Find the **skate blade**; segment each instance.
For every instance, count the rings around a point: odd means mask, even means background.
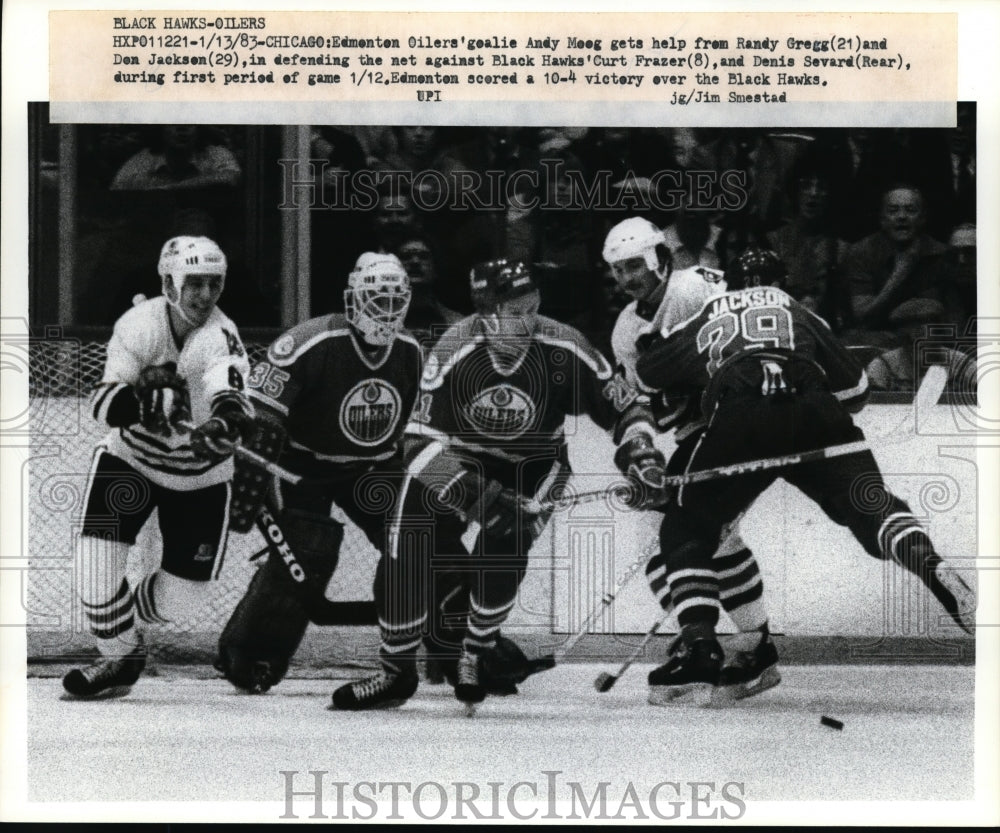
[[[780,684],[781,678],[777,668],[773,666],[764,670],[760,676],[750,681],[733,685],[716,687],[712,693],[712,707],[722,707],[731,705],[737,701],[755,696]]]
[[[648,701],[650,704],[664,706],[684,706],[707,707],[711,705],[712,694],[714,687],[711,683],[700,682],[674,686],[650,686]]]
[[[465,718],[472,718],[476,715],[477,709],[477,703],[468,702],[463,704],[464,708],[463,711]]]
[[[373,711],[380,711],[396,709],[407,703],[409,698],[399,698],[401,699],[383,701],[375,705],[369,706],[362,708],[339,708],[333,703],[327,706],[327,710],[331,711],[346,712]]]
[[[132,686],[114,686],[96,693],[87,695],[74,694],[64,691],[59,699],[66,701],[98,701],[116,699],[124,697],[130,693]]]

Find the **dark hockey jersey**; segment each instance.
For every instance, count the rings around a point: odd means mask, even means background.
[[[648,421],[648,409],[637,410],[634,417],[621,417],[637,402],[637,391],[620,376],[614,374],[608,361],[576,329],[540,316],[535,334],[521,359],[511,368],[502,367],[492,355],[475,315],[458,322],[443,335],[426,361],[419,400],[408,430],[407,457],[411,459],[435,441],[444,446],[452,445],[464,453],[514,463],[565,448],[567,430],[573,431],[572,418],[585,414],[606,431],[618,428],[619,437],[635,428],[654,433]]]
[[[859,410],[869,392],[866,374],[843,345],[836,339],[825,322],[776,287],[757,287],[724,293],[706,301],[699,312],[661,336],[656,337],[637,363],[637,373],[644,385],[677,393],[701,392],[703,413],[710,414],[719,398],[728,390],[758,391],[763,395],[786,392],[818,384],[828,388],[849,411]]]
[[[363,352],[342,315],[334,314],[308,320],[282,335],[269,348],[266,359],[253,366],[247,385],[251,399],[264,416],[281,421],[288,432],[290,465],[302,474],[329,471],[330,464],[351,465],[387,459],[399,451],[401,438],[417,396],[422,364],[420,346],[406,331],[400,334],[382,359],[376,362]]]

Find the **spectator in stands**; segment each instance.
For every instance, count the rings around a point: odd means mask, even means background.
[[[856,325],[868,331],[857,335],[861,342],[886,347],[898,346],[901,337],[890,318],[891,312],[903,302],[915,298],[929,298],[940,301],[946,277],[944,257],[945,246],[924,233],[925,215],[924,199],[920,190],[911,184],[891,185],[882,196],[880,216],[881,230],[850,246],[846,254],[844,267]]]
[[[960,336],[969,332],[977,312],[977,268],[976,225],[969,223],[964,223],[957,226],[950,235],[946,259],[946,278],[943,290],[946,319],[957,326]]]
[[[445,306],[440,299],[437,287],[439,275],[435,257],[429,240],[418,233],[405,239],[394,253],[402,263],[410,280],[411,299],[404,325],[417,337],[426,354],[447,327],[462,318],[462,314]]]
[[[599,261],[601,240],[593,214],[577,186],[583,171],[580,160],[568,152],[549,149],[538,171],[539,191],[537,204],[527,212],[508,211],[505,257],[529,264],[541,296],[540,313],[582,330],[588,336],[593,334],[595,312],[599,306],[601,294]]]
[[[748,209],[740,212],[729,213],[723,216],[719,234],[715,242],[715,249],[720,269],[724,271],[748,248],[752,246],[767,248],[768,244],[764,235],[759,229],[756,219]]]
[[[381,252],[392,252],[399,248],[404,239],[415,233],[420,226],[413,206],[413,202],[408,192],[392,193],[384,191],[380,195],[373,217],[374,250]]]
[[[115,176],[110,186],[111,190],[192,189],[218,185],[234,186],[239,183],[242,171],[238,162],[230,150],[222,144],[211,141],[209,132],[196,125],[164,125],[147,147],[137,152],[124,163]]]
[[[832,208],[837,204],[835,197],[836,176],[833,161],[823,146],[814,144],[809,147],[797,162],[790,177],[789,198],[794,214],[791,220],[766,235],[770,246],[778,255],[788,270],[786,291],[809,309],[825,318],[835,329],[850,316],[847,293],[843,286],[842,273],[840,269],[848,244],[837,236]]]
[[[704,210],[695,210],[684,207],[677,213],[675,221],[664,229],[664,238],[672,256],[673,269],[678,270],[698,265],[714,268],[721,268],[715,246],[721,230],[711,219],[712,214]]]
[[[326,125],[312,127],[310,155],[318,177],[316,193],[321,204],[309,212],[311,223],[311,314],[317,315],[343,310],[343,292],[346,287],[347,276],[372,235],[372,211],[349,210],[356,196],[352,176],[365,168],[365,153],[360,143],[352,133],[340,128]],[[301,193],[297,199],[306,199]]]
[[[976,120],[975,103],[964,102],[957,105],[957,126],[949,131],[948,142],[951,167],[951,187],[948,194],[945,217],[951,229],[962,223],[974,222],[976,217]]]
[[[901,336],[902,342],[899,346],[883,352],[870,361],[866,369],[871,389],[880,391],[915,392],[927,368],[925,360],[929,355],[948,369],[948,389],[967,393],[976,391],[976,358],[943,344],[929,349],[920,349],[919,342],[927,337],[927,325],[940,324],[945,316],[945,308],[939,301],[926,298],[914,298],[899,304],[889,315],[889,321]]]

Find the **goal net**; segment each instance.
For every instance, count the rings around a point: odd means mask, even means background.
[[[27,515],[27,540],[20,549],[28,553],[28,569],[21,579],[21,595],[27,627],[28,660],[34,663],[59,662],[94,651],[74,588],[74,547],[82,519],[86,483],[94,449],[109,430],[89,417],[87,395],[102,373],[107,347],[103,342],[84,343],[71,339],[32,339],[29,343],[29,389],[30,453],[22,474],[22,506]],[[211,597],[196,619],[149,626],[151,652],[164,661],[208,662],[214,657],[216,640],[261,560],[255,558],[265,547],[258,531],[244,535],[230,534],[219,581],[213,582]],[[348,524],[339,566],[327,594],[331,599],[349,601],[369,600],[377,554],[360,531]],[[127,572],[132,583],[158,567],[160,540],[155,514],[143,529],[130,557]],[[267,345],[248,345],[251,362],[262,355]],[[308,663],[311,657],[304,655],[300,661]],[[328,650],[317,646],[317,655]]]
[[[90,418],[87,396],[102,374],[107,344],[66,338],[26,339],[29,369],[30,453],[21,475],[22,512],[28,536],[19,549],[28,554],[28,570],[22,576],[21,596],[26,619],[28,658],[36,671],[47,663],[62,665],[95,651],[74,587],[74,549],[82,520],[85,489],[94,449],[109,430]],[[583,624],[597,601],[615,585],[616,576],[655,535],[655,529],[637,527],[635,513],[618,512],[596,503],[570,513],[558,513],[531,552],[529,574],[521,588],[518,605],[504,629],[523,643],[547,651]],[[230,534],[220,578],[212,585],[211,598],[194,619],[159,625],[144,625],[152,656],[164,662],[207,663],[214,659],[217,639],[260,562],[264,543],[256,529],[245,535]],[[367,627],[310,627],[294,661],[295,668],[374,664],[379,638],[368,607]],[[328,599],[344,602],[355,617],[359,602],[372,602],[371,588],[378,555],[363,534],[334,507],[334,516],[346,525],[337,571],[327,589]],[[592,463],[589,456],[610,460],[613,449],[608,438],[588,423],[570,429],[571,455],[582,450],[586,456],[573,462],[579,489],[604,488],[611,478],[606,463]],[[612,635],[625,623],[631,633],[644,631],[647,605],[653,604],[639,579],[628,590],[633,602],[608,608],[591,621],[590,633]],[[130,557],[127,574],[132,584],[159,566],[160,539],[155,513],[142,531]],[[635,623],[615,622],[616,609],[637,608]],[[263,355],[267,345],[247,344],[252,363]]]

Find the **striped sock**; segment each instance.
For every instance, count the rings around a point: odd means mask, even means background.
[[[712,562],[719,578],[720,603],[740,631],[752,631],[767,623],[767,612],[763,600],[763,585],[759,568],[752,551],[747,547],[735,553],[726,555],[717,555]]]
[[[481,655],[495,646],[497,634],[502,624],[506,620],[514,606],[514,599],[498,607],[488,608],[483,605],[472,595],[470,599],[471,606],[466,633],[463,639],[463,649],[468,652]]]
[[[143,578],[136,589],[134,596],[136,612],[142,621],[152,624],[166,624],[170,621],[162,616],[157,609],[155,589],[160,572],[157,570]]]
[[[894,560],[905,568],[925,581],[942,560],[935,551],[931,541],[917,519],[910,512],[897,512],[889,515],[883,523],[878,532],[879,547],[884,558]]]
[[[381,642],[379,652],[380,662],[385,670],[396,675],[415,667],[416,653],[421,643],[428,615],[423,616],[405,623],[390,623],[379,617],[379,623]]]

